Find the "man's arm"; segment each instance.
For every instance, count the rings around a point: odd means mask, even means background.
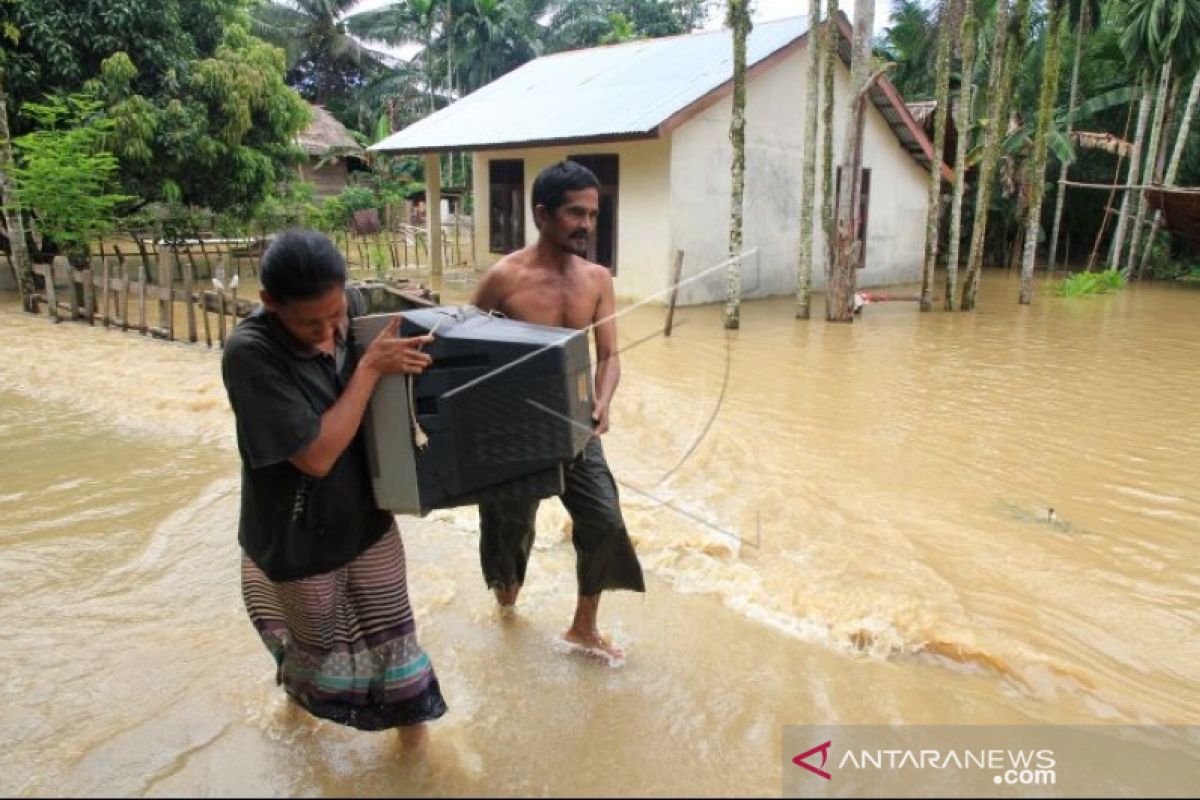
[[[608,270],[600,267],[601,290],[594,319],[594,324],[597,368],[595,377],[596,399],[593,415],[595,435],[602,435],[609,430],[609,407],[620,380],[620,367],[615,316],[615,302],[612,277]]]
[[[480,280],[472,294],[470,304],[485,312],[500,311],[503,300],[503,276],[504,266],[502,261],[489,269]]]
[[[418,350],[420,346],[433,340],[431,336],[396,338],[400,319],[397,315],[372,342],[359,362],[345,390],[335,403],[320,417],[320,432],[317,438],[303,450],[288,460],[304,474],[319,478],[326,476],[349,445],[360,426],[372,393],[380,378],[387,374],[418,374],[432,362],[429,355]]]

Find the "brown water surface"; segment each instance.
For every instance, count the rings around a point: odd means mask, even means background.
[[[919,315],[909,303],[870,306],[852,327],[795,322],[787,299],[745,303],[742,330],[725,338],[718,308],[683,308],[671,339],[653,336],[665,316],[661,308],[634,308],[619,320],[624,375],[605,444],[650,582],[649,594],[606,597],[602,617],[632,654],[616,671],[565,656],[554,645],[573,605],[573,554],[557,502],[544,504],[529,582],[516,620],[498,618],[478,576],[473,510],[402,520],[420,629],[451,705],[422,761],[403,762],[390,735],[363,735],[289,709],[240,603],[237,570],[238,459],[215,351],[22,315],[8,301],[0,309],[0,607],[4,608],[0,792],[23,795],[162,794],[778,794],[781,726],[802,723],[1200,723],[1200,291],[1147,284],[1112,296],[1062,299],[1043,288],[1032,307],[1017,307],[1015,281],[989,275],[977,313]],[[464,285],[443,286],[448,301],[463,297]]]

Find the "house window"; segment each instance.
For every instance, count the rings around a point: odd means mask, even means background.
[[[524,224],[524,163],[522,159],[489,160],[490,205],[489,210],[489,250],[493,253],[511,253],[525,245]]]
[[[871,169],[864,168],[860,171],[862,175],[860,193],[858,239],[859,245],[859,259],[856,268],[865,268],[865,262],[868,222],[869,218],[868,214],[869,206]],[[842,167],[838,166],[836,177],[836,192],[834,200],[834,219],[837,219],[840,206],[840,193],[842,177]]]
[[[596,176],[600,184],[599,193],[599,213],[595,229],[588,248],[588,259],[608,267],[613,275],[617,275],[617,218],[619,183],[619,161],[617,155],[572,155],[570,159],[591,170]]]

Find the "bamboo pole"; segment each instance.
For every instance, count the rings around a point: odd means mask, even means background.
[[[664,337],[670,337],[672,331],[674,315],[681,276],[684,254],[683,250],[677,250],[675,255],[671,286],[671,292],[667,317],[664,329]]]

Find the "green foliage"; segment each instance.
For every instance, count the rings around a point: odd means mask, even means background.
[[[88,242],[113,230],[120,209],[136,198],[115,192],[118,159],[105,148],[115,129],[114,121],[102,114],[100,102],[88,96],[74,95],[69,97],[53,96],[41,104],[27,103],[23,111],[37,123],[37,129],[13,140],[19,159],[14,174],[22,204],[34,212],[42,230],[73,255],[86,255]]]
[[[0,6],[0,25],[10,24],[22,33],[18,46],[6,49],[4,62],[12,110],[48,94],[89,93],[99,100],[114,124],[111,149],[119,161],[122,190],[147,202],[185,203],[247,213],[290,174],[297,155],[291,141],[307,122],[307,111],[299,97],[284,82],[284,53],[249,35],[243,0],[23,0]]]
[[[1117,292],[1127,284],[1127,277],[1120,270],[1107,270],[1100,272],[1082,272],[1072,275],[1058,284],[1056,290],[1059,295],[1067,297]]]

